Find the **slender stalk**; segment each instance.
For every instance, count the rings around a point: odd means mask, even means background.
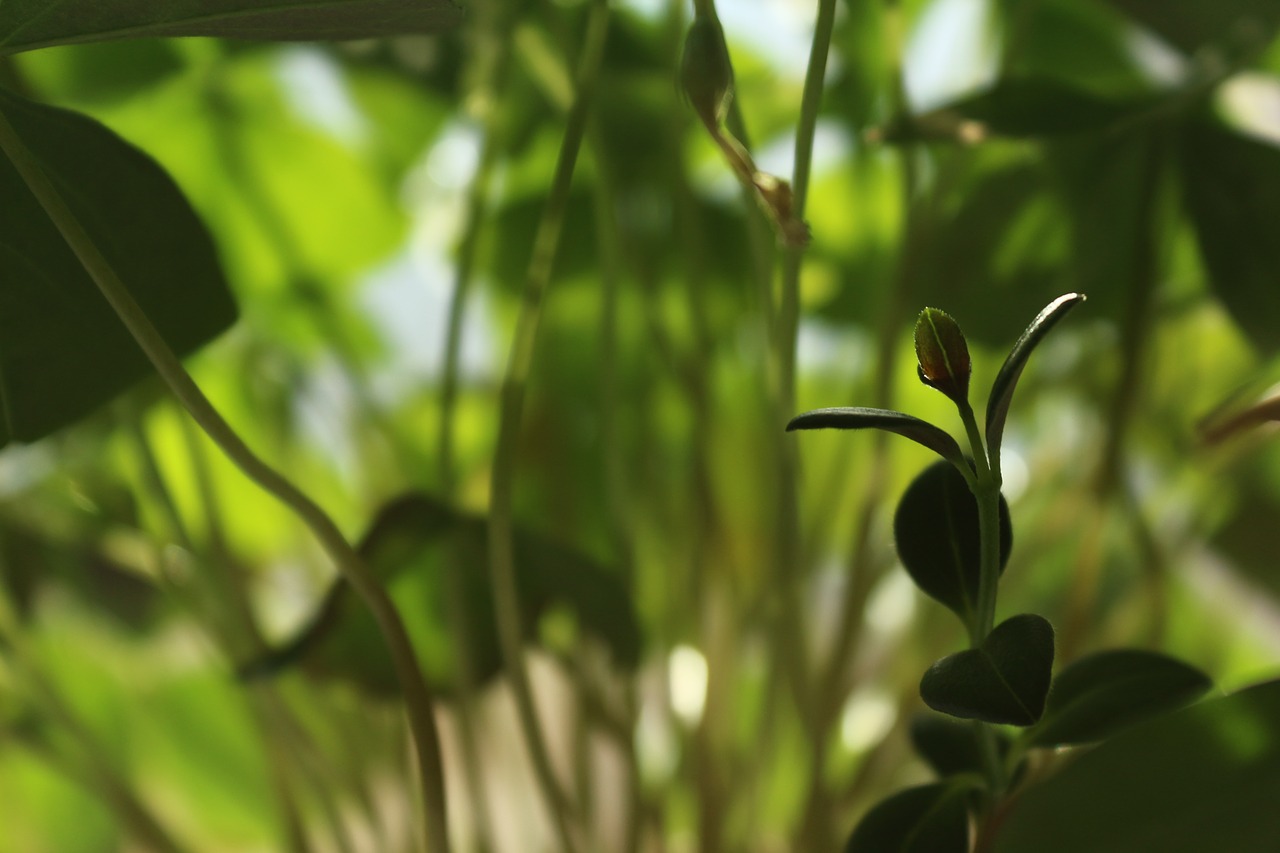
[[[430,845],[433,852],[450,850],[441,749],[432,709],[434,703],[401,618],[384,589],[326,512],[295,485],[253,453],[210,402],[127,289],[9,121],[0,112],[0,147],[166,384],[197,423],[244,474],[288,507],[305,523],[370,610],[389,649],[402,688],[423,782]]]
[[[583,50],[579,61],[576,98],[569,115],[548,198],[536,235],[500,400],[498,441],[493,462],[489,519],[490,571],[503,656],[517,706],[521,727],[532,758],[540,790],[553,819],[561,849],[569,853],[578,850],[569,825],[570,804],[553,771],[523,659],[523,628],[514,568],[512,502],[517,448],[527,383],[533,360],[544,301],[564,223],[576,161],[587,127],[590,107],[607,34],[609,14],[607,0],[593,0]]]

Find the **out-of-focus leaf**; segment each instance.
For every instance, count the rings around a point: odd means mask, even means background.
[[[462,21],[462,10],[451,0],[276,0],[267,6],[255,0],[192,0],[182,3],[140,2],[133,0],[8,0],[0,5],[0,55],[63,44],[151,37],[197,36],[271,40],[336,40],[369,38],[446,30]]]
[[[1083,294],[1073,293],[1063,295],[1046,306],[1035,318],[1015,343],[997,375],[988,398],[986,418],[986,436],[989,449],[993,456],[998,454],[1009,409],[1017,382],[1032,352],[1048,332],[1073,308],[1087,299]]]
[[[958,721],[949,717],[931,713],[923,712],[913,716],[910,727],[911,741],[918,755],[942,778],[963,773],[983,774],[985,770],[982,748],[977,731],[972,723]],[[995,729],[995,734],[1001,753],[1007,751],[1010,741],[1005,733]]]
[[[787,425],[787,431],[819,429],[841,429],[852,430],[872,428],[896,433],[912,440],[936,452],[953,465],[967,465],[959,445],[951,435],[930,423],[898,411],[859,407],[835,407],[809,411],[796,416]],[[965,480],[957,474],[963,486]]]
[[[1208,445],[1217,444],[1269,422],[1280,422],[1280,396],[1271,396],[1248,407],[1225,416],[1216,418],[1204,424],[1200,430],[1201,440]]]
[[[1182,662],[1158,653],[1127,649],[1097,653],[1078,660],[1063,669],[1054,679],[1041,721],[1029,733],[1029,743],[1036,746],[1053,746],[1079,744],[1103,740],[1119,730],[1149,717],[1178,708],[1197,698],[1212,687],[1212,681],[1202,672]]]
[[[1045,618],[1032,614],[1024,614],[1010,618],[997,626],[978,648],[966,650],[946,657],[932,665],[922,678],[920,689],[922,698],[933,709],[956,717],[1025,726],[1035,723],[1041,717],[1050,685],[1054,650],[1054,635],[1052,627]]]
[[[892,796],[877,805],[862,818],[845,845],[844,853],[965,853],[968,849],[968,817],[963,789],[944,784],[932,784],[907,789]]]
[[[1207,3],[1200,0],[1106,0],[1111,4],[1165,39],[1175,47],[1190,53],[1207,44],[1217,42],[1240,42],[1261,45],[1270,40],[1280,26],[1280,6],[1269,0],[1215,0]]]
[[[1020,796],[1002,825],[993,848],[996,853],[1126,853],[1157,850],[1166,853],[1200,853],[1211,850],[1238,853],[1272,853],[1280,836],[1280,811],[1275,808],[1275,792],[1280,789],[1280,682],[1272,681],[1224,698],[1203,702],[1153,720],[1111,738]]]
[[[391,592],[403,613],[429,682],[446,694],[456,687],[462,653],[467,655],[476,682],[484,683],[501,671],[502,659],[487,566],[487,526],[484,518],[457,511],[426,495],[414,494],[400,498],[385,507],[359,546],[360,553]],[[539,619],[554,606],[566,609],[586,633],[603,641],[618,664],[633,668],[640,659],[640,638],[636,615],[624,585],[615,574],[583,555],[530,532],[517,529],[515,544],[517,582],[527,640],[535,638]],[[317,675],[348,680],[380,696],[398,692],[396,677],[372,619],[345,582],[335,581],[317,612],[294,637],[262,657],[239,667],[242,678],[263,677],[299,663]],[[444,572],[454,572],[467,610],[463,615],[469,640],[464,651],[453,642],[450,592]]]
[[[1005,0],[1002,27],[1004,31],[1002,65],[1006,76],[1020,78],[1048,78],[1100,96],[1124,98],[1151,92],[1152,82],[1139,64],[1132,42],[1131,24],[1123,14],[1111,6],[1091,0]]]
[[[1194,227],[1207,274],[1214,293],[1255,346],[1268,354],[1280,350],[1280,288],[1276,288],[1276,270],[1280,268],[1280,245],[1273,238],[1270,224],[1280,220],[1280,149],[1203,122],[1189,122],[1180,135],[1181,170],[1186,206]]]
[[[975,142],[992,135],[1016,138],[1038,138],[1100,131],[1152,104],[1150,98],[1119,100],[1108,99],[1047,78],[1010,78],[998,81],[990,88],[962,98],[946,106],[906,120],[902,125],[886,128],[883,135],[887,142],[900,142],[931,139]]]
[[[948,462],[938,462],[925,469],[911,484],[899,502],[894,518],[894,536],[899,556],[905,568],[920,589],[952,610],[967,625],[976,606],[980,573],[980,540],[977,502],[962,475]],[[1001,569],[1005,566],[1012,547],[1012,531],[1007,502],[1000,496],[1000,535]]]
[[[0,108],[57,187],[77,217],[170,346],[181,355],[189,354],[229,326],[237,315],[208,232],[170,178],[154,161],[90,119],[0,92]],[[148,362],[15,169],[5,159],[0,164],[0,261],[0,368],[4,381],[4,417],[0,427],[0,443],[36,440],[82,417],[151,372]]]

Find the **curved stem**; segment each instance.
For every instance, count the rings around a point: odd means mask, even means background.
[[[3,113],[0,113],[0,146],[122,322],[181,405],[244,474],[287,506],[305,523],[370,610],[388,647],[403,691],[423,784],[431,850],[449,851],[443,770],[439,739],[432,711],[433,702],[401,618],[384,589],[324,510],[283,475],[256,456],[210,402],[127,289]]]
[[[595,0],[591,9],[585,43],[578,70],[578,90],[570,112],[551,187],[535,240],[501,394],[498,437],[492,472],[488,535],[490,550],[490,574],[506,672],[511,683],[523,733],[532,758],[540,789],[553,818],[562,850],[571,853],[577,849],[569,824],[570,805],[553,771],[523,660],[523,627],[514,567],[512,505],[516,454],[528,377],[531,369],[544,300],[565,219],[574,169],[587,126],[594,86],[603,54],[609,14],[607,0]]]

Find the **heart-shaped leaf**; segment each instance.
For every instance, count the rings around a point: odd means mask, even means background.
[[[428,679],[435,689],[446,694],[457,687],[463,653],[467,656],[473,680],[482,684],[501,672],[502,659],[487,571],[487,523],[483,517],[460,512],[427,495],[411,494],[387,504],[359,545],[359,552],[390,591],[406,616],[407,626]],[[531,640],[535,638],[540,618],[554,607],[563,606],[586,633],[603,641],[619,665],[634,668],[641,654],[638,621],[628,592],[616,574],[582,554],[520,528],[514,537],[517,580],[523,623]],[[302,665],[314,674],[350,681],[377,695],[394,695],[399,687],[390,660],[380,644],[373,618],[356,602],[348,583],[335,581],[314,616],[289,640],[238,669],[242,679],[270,676],[292,665]],[[461,626],[468,638],[465,650],[457,647],[451,623],[452,594],[446,572],[453,572],[466,609]]]
[[[946,784],[938,783],[906,789],[880,802],[863,817],[846,843],[843,853],[966,853],[968,849],[968,817],[965,800],[965,789]]]
[[[1143,719],[1181,707],[1204,694],[1213,685],[1208,676],[1185,663],[1158,653],[1136,650],[1113,650],[1090,655],[1065,667],[1054,680],[1040,724],[1028,732],[1030,745],[1053,746],[1088,743],[1102,740],[1117,731]]]
[[[938,462],[925,469],[910,485],[897,506],[894,519],[894,535],[899,557],[910,576],[920,589],[952,610],[967,624],[976,606],[980,575],[980,534],[977,502],[965,480],[951,464]],[[1002,496],[1000,502],[1000,534],[1001,570],[1005,567],[1012,545],[1012,531],[1007,503]]]
[[[946,657],[932,665],[921,680],[920,693],[927,705],[940,712],[962,718],[1026,726],[1040,719],[1050,685],[1054,652],[1054,632],[1049,622],[1039,615],[1023,614],[1011,618],[997,626],[978,648],[966,650]]]
[[[986,419],[986,435],[989,451],[993,459],[997,459],[1009,408],[1017,382],[1032,352],[1048,332],[1073,308],[1085,300],[1085,294],[1069,293],[1057,298],[1040,312],[1015,343],[997,375],[989,395]]]
[[[131,0],[6,0],[0,3],[0,55],[63,44],[154,37],[201,36],[269,40],[340,40],[435,32],[450,28],[462,20],[462,10],[451,0],[274,0],[268,4],[257,0],[187,0],[181,3]]]
[[[959,445],[950,434],[930,423],[898,411],[863,407],[836,407],[813,410],[796,416],[787,425],[787,431],[819,429],[841,429],[852,430],[872,428],[896,433],[912,440],[932,450],[955,465],[967,465]]]
[[[0,91],[0,110],[65,198],[66,202],[171,348],[181,355],[189,354],[235,322],[236,310],[208,232],[168,175],[150,158],[101,125],[79,114],[40,105]],[[13,440],[33,441],[77,420],[152,372],[152,367],[13,166],[0,155],[0,373],[5,415],[0,421],[0,447]]]
[[[964,773],[983,774],[985,770],[982,747],[974,723],[961,722],[949,717],[923,711],[912,718],[909,732],[912,744],[917,754],[942,778]],[[995,731],[999,750],[1003,754],[1007,751],[1011,741],[1004,732]]]
[[[1019,796],[1009,811],[992,846],[994,853],[1132,853],[1139,850],[1166,853],[1274,853],[1280,834],[1280,809],[1276,809],[1276,792],[1280,790],[1280,681],[1272,681],[1224,698],[1208,700],[1149,721],[1106,740]]]

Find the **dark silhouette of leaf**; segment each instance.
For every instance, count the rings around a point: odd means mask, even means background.
[[[906,789],[880,802],[862,818],[845,845],[844,853],[965,853],[968,849],[968,817],[963,789],[943,784],[930,784]]]
[[[1034,724],[1041,717],[1050,685],[1054,650],[1054,635],[1052,627],[1045,618],[1032,614],[1023,614],[1011,618],[997,626],[980,646],[951,655],[933,664],[923,677],[920,687],[921,697],[933,709],[956,717],[1023,726]]]
[[[170,178],[153,160],[92,120],[78,114],[33,103],[0,91],[0,109],[54,183],[63,190],[67,203],[170,346],[181,355],[191,353],[235,322],[236,310],[208,232]],[[151,366],[7,158],[0,158],[0,329],[0,374],[3,391],[0,443],[35,440],[76,421],[152,372]]]
[[[127,0],[6,0],[0,4],[0,55],[65,44],[152,37],[196,36],[272,40],[344,40],[441,31],[460,23],[463,11],[451,0],[275,0],[267,4],[256,0],[190,0],[180,3]]]
[[[787,424],[787,431],[818,429],[880,429],[904,436],[932,450],[956,465],[966,464],[960,447],[952,436],[934,425],[904,413],[882,409],[855,407],[837,407],[809,411],[795,417]]]
[[[953,466],[945,462],[938,462],[925,469],[911,484],[899,502],[894,518],[894,535],[899,557],[912,579],[921,590],[953,611],[967,624],[976,605],[980,575],[980,534],[977,502],[964,479]],[[1012,548],[1012,529],[1007,503],[1001,495],[1000,506],[1000,547],[1002,572]]]

